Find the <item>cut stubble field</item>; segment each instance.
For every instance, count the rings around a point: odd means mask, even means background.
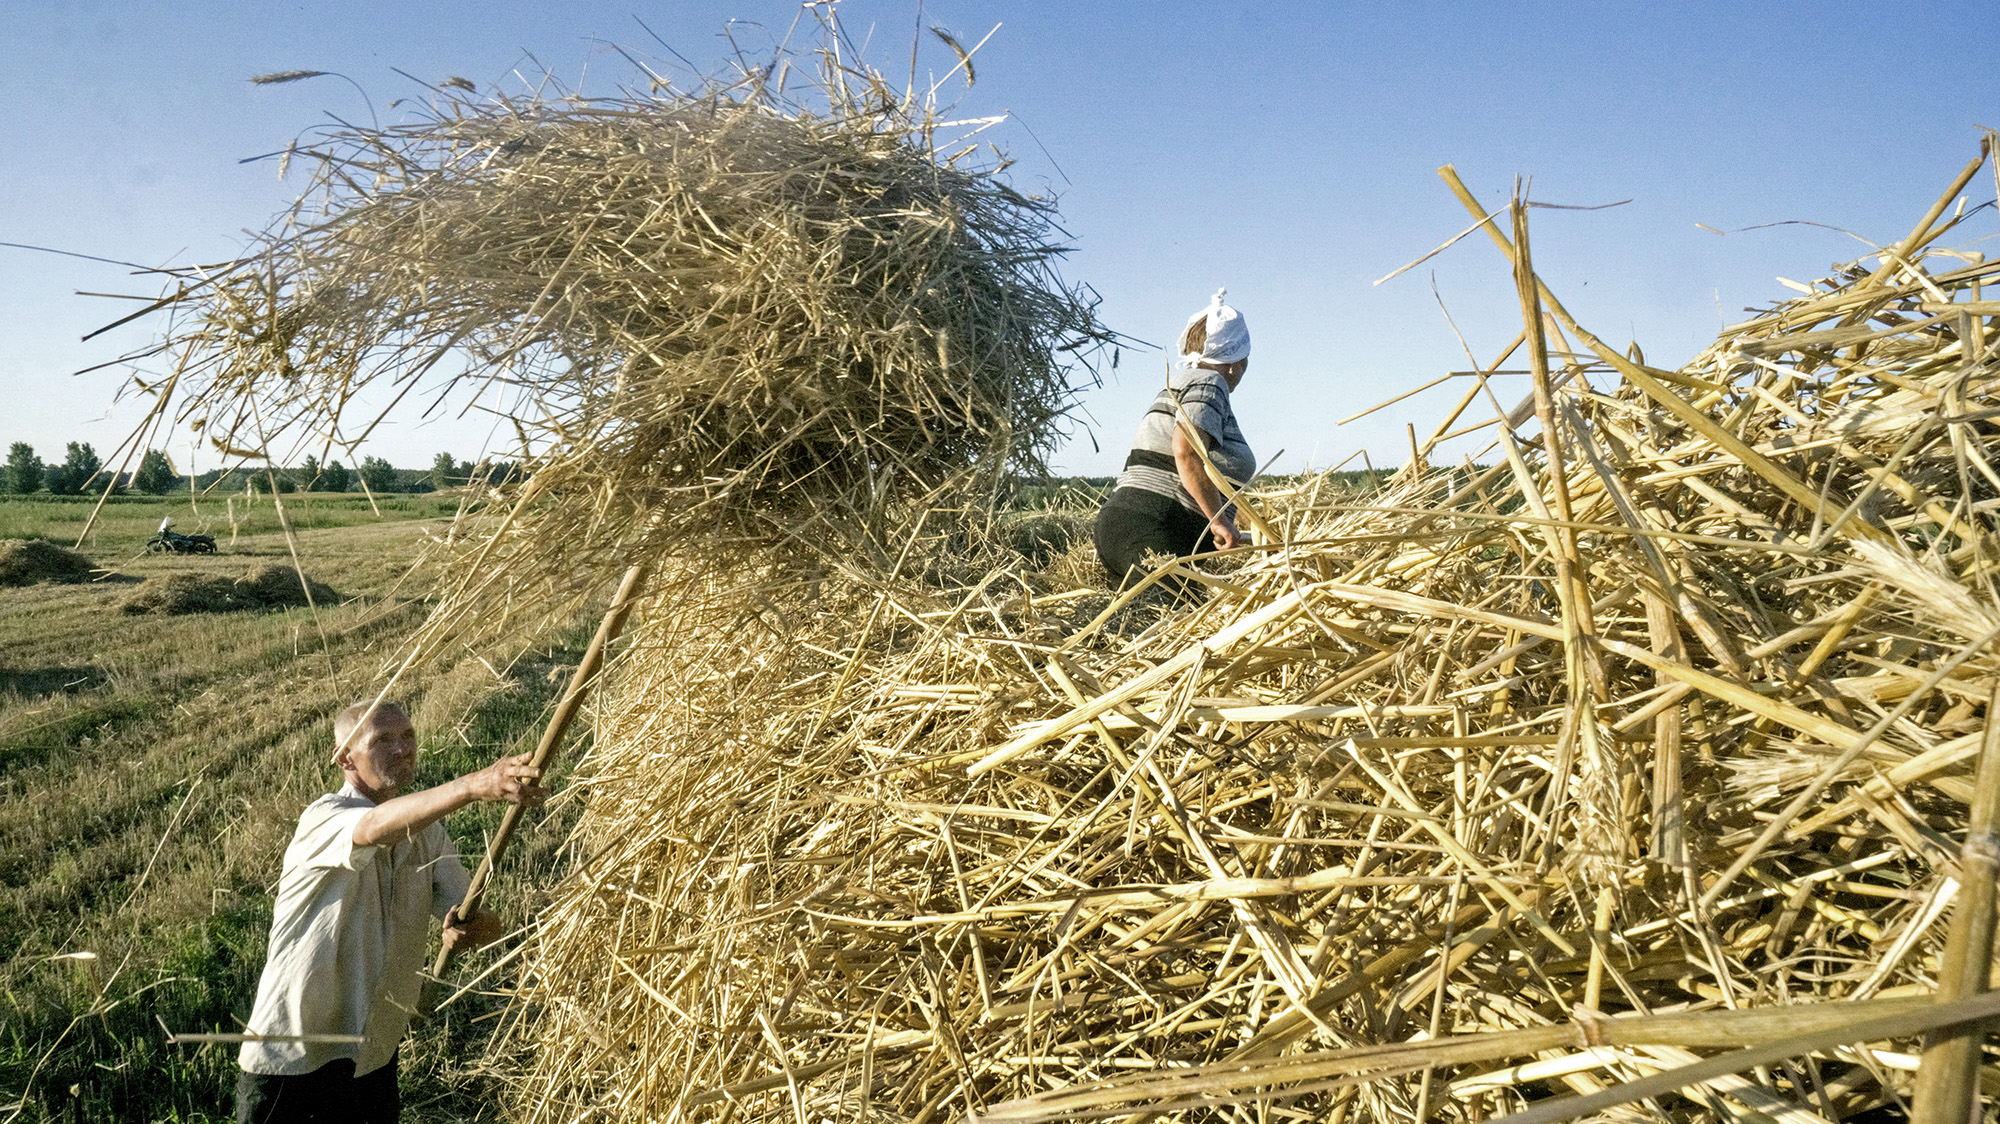
[[[197,1121],[227,1119],[235,1070],[233,1047],[169,1045],[168,1032],[239,1032],[255,989],[282,851],[302,805],[337,785],[328,719],[341,704],[374,694],[431,606],[432,571],[419,563],[426,542],[449,533],[459,505],[452,496],[286,496],[290,546],[270,498],[203,499],[115,497],[80,548],[105,572],[91,583],[0,589],[0,1120],[108,1119]],[[432,784],[531,744],[594,621],[584,620],[505,652],[463,653],[396,691],[409,701],[424,741],[418,784]],[[486,1117],[494,1100],[471,1067],[498,999],[471,993],[428,1022],[403,1049],[406,1120]],[[274,563],[290,565],[294,548],[306,574],[340,595],[334,605],[255,612],[126,615],[119,608],[144,582],[189,573],[237,578]],[[493,902],[513,921],[561,859],[568,808],[562,800],[501,866]],[[91,503],[20,497],[0,501],[0,538],[40,535],[71,546],[89,515]],[[180,530],[214,533],[222,549],[216,556],[148,555],[143,544],[164,515]],[[462,851],[475,859],[500,813],[482,805],[448,824]]]

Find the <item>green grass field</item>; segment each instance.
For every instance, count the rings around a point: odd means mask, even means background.
[[[145,580],[185,571],[236,576],[290,557],[272,498],[201,499],[114,497],[81,546],[109,574],[93,584],[0,589],[0,1120],[228,1120],[235,1074],[234,1047],[168,1045],[167,1032],[236,1032],[253,998],[282,850],[303,803],[336,786],[328,718],[343,703],[375,693],[400,645],[428,611],[429,579],[410,568],[426,535],[440,534],[457,509],[451,496],[383,496],[376,511],[362,495],[282,496],[306,574],[333,587],[342,601],[320,609],[162,617],[121,615],[117,608]],[[420,784],[435,783],[531,744],[595,621],[582,621],[511,662],[470,658],[432,672],[406,692],[425,744]],[[421,1027],[403,1047],[405,1121],[493,1118],[493,1089],[471,1069],[499,998],[473,994]],[[492,901],[513,920],[560,865],[568,812],[560,799],[503,863]],[[73,545],[95,501],[49,496],[0,499],[0,537],[42,537]],[[217,556],[146,555],[142,544],[166,514],[180,531],[216,534]],[[500,810],[482,805],[448,822],[463,851],[477,855]],[[474,956],[456,971],[468,979],[484,960]]]
[[[66,546],[75,546],[83,535],[82,549],[106,565],[120,564],[138,555],[163,516],[172,518],[177,532],[214,534],[222,544],[280,533],[279,503],[295,532],[435,518],[452,518],[460,504],[454,493],[376,496],[372,509],[368,497],[358,493],[308,493],[274,497],[236,495],[192,498],[184,492],[160,497],[136,495],[113,496],[100,506],[95,496],[59,496],[42,494],[0,497],[0,539],[42,537]]]

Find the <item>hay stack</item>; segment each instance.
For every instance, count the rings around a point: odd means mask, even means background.
[[[1321,482],[1255,498],[1276,540],[1208,581],[1214,596],[1192,612],[1101,605],[1000,563],[963,587],[851,574],[774,580],[754,595],[694,573],[654,605],[598,714],[577,867],[534,928],[510,1043],[520,1049],[519,1115],[530,1120],[1030,1120],[1171,1110],[1219,1120],[1233,1101],[1261,1100],[1274,1120],[1486,1119],[1559,1091],[1595,1093],[1721,1047],[1784,1040],[1762,1062],[1622,1091],[1675,1118],[1757,1114],[1807,1122],[1895,1103],[1941,974],[1991,953],[1945,931],[1958,885],[1991,885],[1978,854],[1959,855],[1971,803],[2000,796],[2000,772],[1974,766],[2000,670],[1996,480],[1987,454],[2000,384],[1986,262],[1932,248],[1962,221],[1939,217],[1977,163],[1906,241],[1743,324],[1676,372],[1643,366],[1585,333],[1524,270],[1525,341],[1539,367],[1545,306],[1558,333],[1538,404],[1543,433],[1506,431],[1490,470],[1417,470],[1358,507]],[[902,576],[944,552],[934,527],[914,539]]]
[[[120,605],[125,614],[182,615],[205,612],[229,612],[332,605],[340,599],[333,589],[300,573],[291,566],[265,565],[248,576],[237,578],[215,575],[177,574],[149,579]]]
[[[312,162],[306,198],[238,264],[184,279],[174,378],[159,387],[159,412],[204,432],[222,449],[282,455],[284,441],[358,443],[380,419],[355,405],[478,401],[516,424],[530,481],[504,497],[516,515],[468,577],[467,603],[484,613],[507,592],[545,602],[549,587],[649,554],[844,534],[908,490],[920,495],[977,465],[988,485],[1005,468],[1038,465],[1071,405],[1072,363],[1109,338],[1093,319],[1094,296],[1059,280],[1052,201],[1018,194],[968,150],[956,152],[926,99],[897,97],[879,78],[827,58],[823,83],[785,95],[760,72],[734,86],[606,99],[477,98],[441,88],[428,113],[408,125],[321,133],[286,159]]]
[[[88,557],[44,539],[26,539],[0,542],[0,587],[15,587],[42,583],[71,584],[90,581],[93,573],[93,564]]]

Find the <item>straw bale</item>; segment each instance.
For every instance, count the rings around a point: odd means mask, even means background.
[[[43,539],[25,539],[0,542],[0,587],[22,586],[43,583],[74,583],[90,581],[94,565],[86,556]]]
[[[508,1049],[524,1120],[1030,1120],[1149,1113],[1222,1120],[1246,1099],[1284,1120],[1487,1119],[1558,1092],[1648,1096],[1628,1117],[1832,1119],[1900,1102],[1916,1034],[1944,1019],[1991,1014],[1991,999],[1934,1011],[1973,801],[2000,780],[1973,772],[2000,670],[1998,479],[1989,454],[2000,374],[1993,305],[1980,296],[2000,266],[1933,247],[1981,212],[1942,220],[1943,203],[1900,245],[1736,326],[1679,370],[1651,368],[1589,335],[1526,271],[1524,324],[1559,334],[1539,410],[1503,433],[1492,467],[1410,467],[1366,497],[1315,479],[1249,497],[1272,535],[1231,561],[1181,566],[1210,596],[1184,609],[1144,591],[1118,600],[1056,582],[998,541],[966,540],[925,520],[893,568],[680,570],[643,611],[598,711],[574,866],[531,929]],[[1720,1048],[1762,1046],[1735,1070],[1615,1088]]]

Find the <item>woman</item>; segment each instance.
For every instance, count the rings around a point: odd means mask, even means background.
[[[1198,438],[1215,468],[1237,488],[1246,485],[1256,469],[1255,460],[1232,411],[1230,397],[1246,370],[1251,345],[1246,323],[1239,312],[1223,303],[1226,290],[1218,290],[1208,306],[1191,317],[1179,340],[1182,366],[1173,372],[1143,418],[1115,490],[1100,511],[1094,532],[1100,561],[1121,588],[1145,577],[1144,559],[1149,553],[1184,557],[1198,552],[1211,535],[1216,549],[1231,549],[1241,542],[1233,508],[1210,479],[1193,441]]]

